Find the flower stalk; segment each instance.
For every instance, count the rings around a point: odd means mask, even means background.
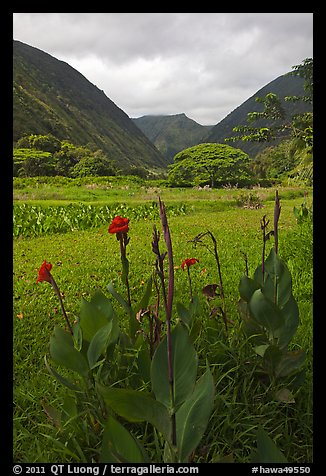
[[[130,289],[128,277],[129,273],[129,262],[126,255],[126,248],[130,240],[127,234],[129,230],[129,219],[120,216],[116,216],[112,221],[108,228],[108,232],[112,234],[116,234],[116,237],[120,244],[120,251],[122,267],[122,280],[125,285],[127,289],[127,298],[129,307],[131,307],[131,302]]]
[[[73,330],[70,323],[67,315],[65,310],[61,294],[59,289],[51,273],[52,265],[51,263],[46,263],[46,259],[41,266],[36,283],[44,281],[49,282],[52,286],[59,300],[61,309],[69,330],[70,334],[73,335]]]
[[[163,298],[166,316],[167,334],[167,351],[168,373],[168,378],[170,393],[171,406],[173,410],[171,416],[171,421],[172,433],[171,437],[172,445],[176,447],[176,417],[174,409],[175,405],[174,382],[172,347],[171,324],[174,287],[174,270],[172,246],[170,232],[167,220],[165,206],[159,197],[160,216],[164,238],[167,250],[167,253],[160,253],[159,244],[160,235],[154,224],[152,248],[157,257],[156,260],[156,270],[161,282]],[[167,254],[169,263],[168,288],[168,292],[166,292],[164,271],[163,264],[166,254]]]

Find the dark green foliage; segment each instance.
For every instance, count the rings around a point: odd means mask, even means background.
[[[281,98],[288,96],[300,96],[304,95],[304,81],[301,77],[293,75],[286,74],[277,78],[266,85],[233,111],[215,126],[212,129],[206,139],[207,142],[212,142],[223,143],[225,138],[233,137],[233,128],[237,126],[248,125],[247,121],[248,113],[253,111],[262,112],[264,107],[255,101],[255,97],[264,97],[269,93],[273,93],[277,95]],[[272,146],[277,145],[280,139],[270,142],[244,142],[239,140],[234,142],[234,146],[239,148],[253,157],[266,148]],[[286,118],[289,118],[295,114],[306,112],[311,112],[312,108],[311,104],[300,102],[289,102],[282,99],[281,104],[286,113]],[[269,127],[273,122],[269,120],[261,120],[256,126],[263,127]]]
[[[117,170],[115,166],[101,150],[92,150],[83,146],[77,146],[66,141],[61,141],[50,135],[46,136],[33,134],[29,136],[25,136],[18,141],[17,145],[26,147],[24,148],[14,148],[13,158],[14,160],[14,176],[28,177],[37,176],[50,176],[57,175],[73,177],[98,176],[116,175]]]
[[[171,163],[174,156],[182,150],[197,144],[203,140],[208,133],[212,126],[204,126],[197,123],[183,114],[160,116],[162,115],[152,116],[145,116],[133,119],[135,123],[152,142],[165,158],[166,157]]]
[[[205,143],[184,150],[174,156],[174,164],[169,167],[169,181],[172,186],[208,185],[213,187],[225,184],[234,184],[247,181],[250,182],[250,175],[248,169],[249,157],[242,151],[233,147],[223,144]]]

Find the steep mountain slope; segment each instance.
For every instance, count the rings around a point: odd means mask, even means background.
[[[282,75],[269,83],[258,91],[252,96],[229,114],[220,122],[212,128],[206,137],[200,142],[211,142],[224,143],[225,138],[233,136],[238,134],[232,131],[233,128],[240,125],[248,125],[247,118],[247,113],[256,111],[260,113],[263,109],[263,105],[255,101],[255,97],[263,97],[270,93],[275,93],[281,98],[288,96],[301,96],[305,95],[303,86],[304,80],[298,76],[286,75]],[[280,141],[264,142],[259,143],[253,142],[234,141],[229,144],[239,148],[253,157],[259,152],[266,148],[276,144]],[[301,101],[295,102],[289,102],[281,101],[287,115],[286,121],[294,114],[312,111],[312,105]],[[260,120],[259,122],[249,124],[254,127],[268,127],[273,123],[264,122]]]
[[[134,118],[133,121],[151,141],[162,154],[171,162],[175,154],[188,147],[198,144],[213,126],[204,126],[187,117],[184,113],[174,115],[159,115],[155,116],[151,115]]]
[[[18,41],[14,41],[13,52],[13,81],[14,92],[13,99],[13,137],[14,143],[25,134],[52,134],[61,140],[66,139],[77,145],[87,145],[102,149],[107,154],[108,158],[118,162],[120,167],[135,165],[140,165],[150,168],[156,167],[161,168],[166,166],[167,161],[127,115],[118,107],[100,90],[77,71],[66,63],[57,59],[42,51]]]

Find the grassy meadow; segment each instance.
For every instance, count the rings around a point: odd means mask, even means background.
[[[66,310],[71,322],[78,316],[81,299],[89,300],[96,289],[100,288],[109,297],[106,287],[111,280],[122,295],[126,293],[121,278],[121,263],[117,239],[106,231],[113,216],[119,214],[130,217],[128,254],[132,301],[140,300],[146,282],[152,272],[155,259],[151,247],[153,224],[161,229],[157,205],[158,195],[166,205],[174,255],[175,279],[174,302],[189,303],[187,273],[180,268],[183,259],[195,257],[200,261],[191,268],[193,290],[199,295],[203,313],[209,314],[209,305],[200,291],[205,285],[216,282],[216,266],[213,255],[203,246],[194,246],[190,241],[201,232],[210,230],[217,240],[230,327],[229,334],[225,334],[223,324],[212,317],[207,329],[201,330],[195,344],[201,366],[205,367],[207,358],[214,377],[216,392],[213,411],[206,432],[193,458],[193,462],[250,462],[250,454],[256,443],[255,437],[258,426],[262,426],[291,463],[312,463],[312,229],[309,223],[297,224],[292,209],[301,206],[305,189],[280,187],[281,212],[279,226],[279,254],[289,267],[293,282],[293,293],[300,310],[300,324],[291,344],[292,349],[302,349],[306,351],[305,378],[291,389],[294,398],[290,401],[276,401],[256,375],[252,363],[255,358],[252,348],[243,336],[237,306],[239,298],[239,281],[246,271],[245,255],[251,277],[261,260],[262,240],[260,221],[266,214],[272,230],[275,189],[242,190],[233,188],[206,190],[165,188],[164,183],[112,177],[104,179],[15,179],[14,186],[14,431],[14,462],[82,462],[69,445],[59,442],[58,430],[45,410],[48,405],[59,408],[66,391],[48,372],[44,363],[44,355],[49,356],[49,340],[55,325],[65,326],[56,295],[46,281],[36,285],[38,269],[44,260],[53,264],[52,273],[63,295]],[[243,208],[251,192],[251,202],[262,207]],[[267,244],[267,251],[273,246],[272,238]],[[123,321],[123,314],[117,306],[116,311]],[[309,189],[308,202],[313,199]]]

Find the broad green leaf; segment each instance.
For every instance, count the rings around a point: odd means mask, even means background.
[[[174,379],[174,383],[173,387],[174,393],[174,409],[171,399],[170,386],[168,376],[167,337],[165,337],[160,343],[153,356],[151,368],[151,378],[152,388],[157,400],[165,405],[171,412],[175,412],[179,406],[183,403],[192,392],[196,381],[198,360],[196,352],[192,344],[187,331],[181,324],[178,324],[171,333],[172,345],[172,363]]]
[[[113,321],[111,321],[98,330],[92,339],[88,348],[87,353],[88,362],[91,369],[95,366],[99,358],[106,350],[108,346],[112,341],[112,337]]]
[[[133,390],[106,387],[100,384],[97,384],[97,388],[108,407],[113,409],[116,413],[131,422],[137,422],[146,421],[152,424],[159,432],[163,433],[166,439],[170,439],[170,418],[167,409],[159,402],[150,396],[150,394]]]
[[[46,367],[51,374],[55,377],[57,381],[65,386],[71,390],[81,392],[82,390],[76,385],[61,375],[48,364],[46,356],[44,356],[45,363]]]
[[[259,289],[259,285],[257,282],[250,278],[246,276],[242,276],[240,280],[239,288],[239,292],[241,297],[244,301],[249,302],[251,298],[253,293],[258,289]]]
[[[152,292],[152,275],[148,280],[146,285],[144,293],[140,301],[136,307],[135,310],[135,312],[137,312],[142,309],[146,309],[148,305]]]
[[[89,369],[87,362],[84,356],[75,348],[72,336],[61,328],[56,327],[53,334],[50,339],[50,352],[51,356],[55,362],[62,366],[66,368],[74,371],[84,377],[87,376]]]
[[[286,265],[275,252],[274,248],[272,248],[265,262],[265,269],[266,277],[263,288],[263,294],[274,303],[281,308],[288,302],[292,292],[292,280],[291,275]]]
[[[190,396],[179,409],[176,414],[176,426],[178,457],[178,462],[187,463],[190,455],[195,449],[202,438],[205,431],[213,408],[214,396],[214,381],[211,373],[208,369],[203,376],[197,382],[193,392]]]
[[[249,309],[252,316],[258,323],[273,333],[276,329],[284,324],[284,320],[280,310],[275,304],[265,297],[261,290],[257,289],[253,294],[250,300],[249,305]]]
[[[257,451],[254,463],[286,463],[288,462],[283,454],[277,447],[273,441],[266,432],[260,427],[257,432]]]
[[[80,314],[80,326],[82,331],[83,339],[90,342],[98,330],[108,323],[109,321],[113,319],[114,313],[111,302],[109,300],[100,290],[97,290],[92,297],[90,303],[84,299],[82,300]]]
[[[299,324],[299,311],[298,306],[292,294],[290,298],[281,310],[283,317],[284,324],[275,332],[275,335],[278,339],[278,344],[281,349],[285,349],[287,347],[295,333]]]
[[[266,371],[274,376],[276,376],[276,369],[282,357],[282,351],[275,345],[269,345],[265,351],[263,357],[263,366]]]
[[[178,302],[176,304],[176,309],[179,316],[182,322],[188,327],[190,327],[193,315],[192,317],[192,315],[189,309],[186,308],[182,303]]]
[[[107,286],[108,291],[112,294],[112,295],[123,307],[128,314],[130,313],[130,307],[127,301],[118,293],[114,287],[112,282],[110,282]]]
[[[139,442],[115,419],[111,416],[109,416],[104,429],[100,459],[100,463],[142,463],[146,462],[143,451],[140,446]]]
[[[276,371],[276,377],[284,377],[289,375],[293,372],[297,370],[304,364],[305,358],[305,352],[301,350],[297,351],[290,351],[282,355],[282,357],[279,361],[275,371]]]

